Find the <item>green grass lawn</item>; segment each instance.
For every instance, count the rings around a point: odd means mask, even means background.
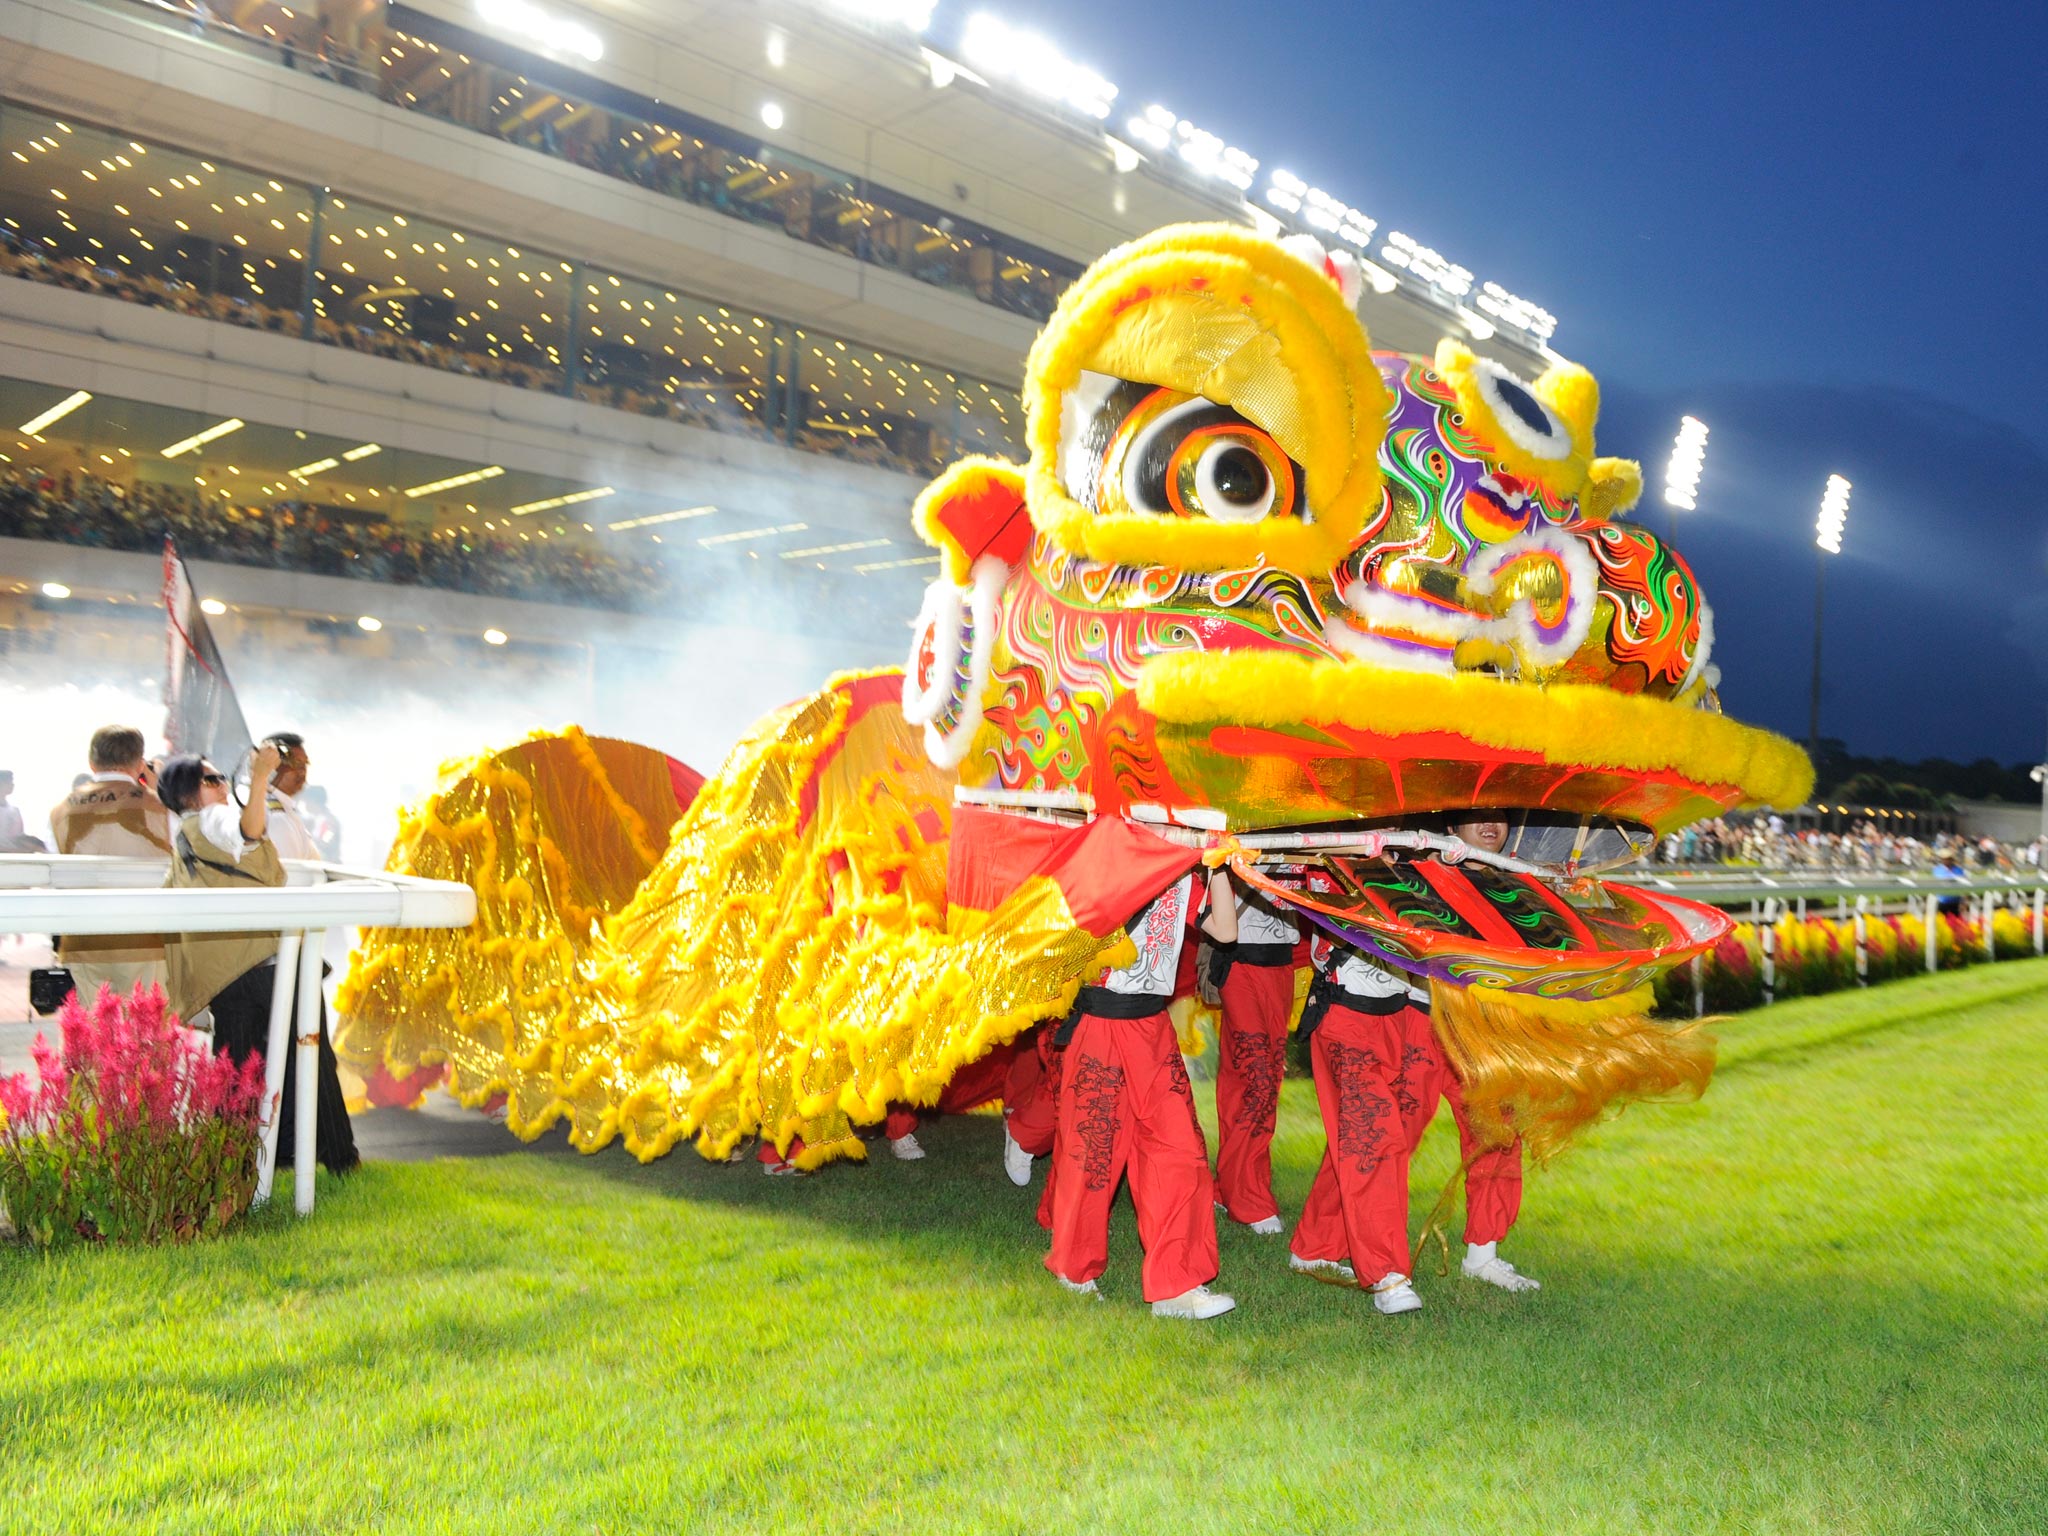
[[[925,1163],[845,1166],[799,1181],[679,1155],[645,1168],[616,1152],[371,1168],[322,1190],[315,1220],[267,1216],[227,1240],[183,1251],[0,1253],[0,1529],[17,1530],[644,1532],[1312,1532],[2044,1531],[2048,1512],[2048,962],[2019,962],[1781,1006],[1724,1025],[1724,1069],[1701,1105],[1633,1110],[1530,1183],[1521,1226],[1503,1250],[1545,1286],[1521,1299],[1424,1272],[1425,1312],[1384,1320],[1360,1296],[1291,1277],[1282,1240],[1224,1232],[1222,1280],[1241,1310],[1207,1326],[1154,1321],[1138,1301],[1135,1234],[1123,1208],[1103,1305],[1071,1299],[1045,1275],[1029,1196],[1002,1182],[994,1121],[972,1116],[931,1127]],[[1291,1084],[1280,1144],[1283,1206],[1297,1211],[1321,1144],[1304,1084]],[[1453,1161],[1447,1119],[1438,1121],[1414,1181],[1418,1223]]]

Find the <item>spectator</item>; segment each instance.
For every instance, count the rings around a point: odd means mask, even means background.
[[[181,755],[165,763],[157,788],[162,799],[178,819],[168,885],[177,888],[282,887],[286,875],[269,831],[267,788],[281,757],[276,748],[265,742],[252,757],[252,785],[262,786],[238,812],[229,797],[227,776],[199,756]],[[267,1050],[272,993],[277,981],[278,934],[169,934],[165,943],[171,1008],[189,1023],[203,1011],[210,1013],[215,1044],[238,1063]],[[359,1162],[324,1016],[320,1036],[316,1147],[319,1162],[336,1173],[350,1172]],[[277,1166],[287,1166],[293,1158],[296,1051],[287,1051],[277,1118]]]
[[[304,860],[318,860],[320,852],[307,826],[296,798],[305,786],[310,764],[303,737],[293,732],[278,732],[266,737],[264,744],[277,749],[279,761],[268,792],[269,825],[271,837],[281,857]]]
[[[9,802],[15,787],[15,779],[12,770],[0,769],[0,853],[19,853],[44,851],[39,840],[27,836],[23,817],[19,809]]]
[[[166,860],[172,852],[170,819],[154,790],[154,775],[144,756],[144,733],[132,727],[112,725],[95,730],[87,749],[91,773],[51,811],[50,822],[56,850],[59,854],[114,856]],[[160,934],[61,937],[57,943],[57,962],[69,970],[80,1001],[91,1002],[104,984],[125,995],[137,986],[162,988],[166,980],[164,941]]]

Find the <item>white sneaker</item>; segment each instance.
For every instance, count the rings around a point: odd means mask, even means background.
[[[1151,1308],[1153,1316],[1197,1320],[1205,1320],[1222,1315],[1234,1309],[1236,1304],[1233,1298],[1225,1294],[1212,1292],[1204,1285],[1197,1285],[1179,1296],[1153,1303]]]
[[[1406,1276],[1397,1272],[1390,1274],[1369,1289],[1375,1310],[1384,1315],[1394,1315],[1420,1310],[1424,1304]]]
[[[1460,1266],[1464,1278],[1481,1281],[1512,1293],[1540,1290],[1540,1283],[1532,1277],[1520,1273],[1511,1263],[1495,1256],[1476,1263],[1468,1256]]]
[[[1346,1286],[1357,1286],[1357,1279],[1352,1266],[1341,1261],[1304,1259],[1297,1255],[1289,1254],[1289,1266],[1293,1272],[1308,1276],[1324,1283]]]
[[[897,1160],[906,1161],[922,1160],[927,1155],[913,1132],[890,1140],[889,1144],[892,1154]]]
[[[1277,1235],[1284,1234],[1286,1230],[1285,1224],[1279,1216],[1276,1214],[1248,1224],[1248,1231],[1260,1235]]]
[[[1061,1286],[1070,1293],[1100,1300],[1100,1294],[1096,1283],[1093,1279],[1083,1282],[1075,1282],[1061,1275],[1055,1274],[1054,1277]]]
[[[1031,1179],[1033,1157],[1014,1140],[1005,1124],[1003,1148],[1003,1164],[1006,1175],[1013,1184],[1019,1187],[1027,1187]]]
[[[762,1165],[764,1173],[769,1176],[800,1176],[804,1171],[792,1162],[784,1160]]]

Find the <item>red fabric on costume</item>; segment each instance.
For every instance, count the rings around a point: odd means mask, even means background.
[[[1361,1285],[1371,1286],[1390,1273],[1410,1274],[1410,1253],[1407,1232],[1409,1150],[1395,1089],[1402,1056],[1405,1016],[1415,1009],[1389,1015],[1371,1015],[1333,1005],[1309,1040],[1314,1079],[1326,1134],[1326,1150],[1290,1246],[1301,1260],[1350,1261]]]
[[[1053,1163],[1059,1180],[1052,1196],[1052,1243],[1045,1267],[1075,1283],[1093,1280],[1107,1268],[1110,1206],[1121,1178],[1128,1174],[1143,1248],[1142,1293],[1148,1302],[1168,1299],[1216,1277],[1217,1244],[1207,1152],[1173,1025],[1166,1012],[1131,1020],[1111,1020],[1083,1013],[1063,1054]]]
[[[1255,966],[1233,963],[1221,988],[1221,1019],[1216,1087],[1219,1141],[1216,1171],[1217,1192],[1232,1219],[1246,1224],[1279,1215],[1272,1191],[1271,1146],[1287,1048],[1288,1020],[1294,993],[1294,974],[1289,966]]]
[[[1439,1099],[1448,1100],[1458,1133],[1465,1174],[1466,1225],[1463,1239],[1468,1243],[1497,1242],[1506,1236],[1518,1217],[1523,1187],[1522,1149],[1519,1137],[1507,1146],[1484,1146],[1472,1133],[1460,1083],[1445,1058],[1425,1012],[1414,1008],[1403,1014],[1404,1032],[1403,1065],[1395,1093],[1400,1102],[1406,1142],[1411,1157],[1436,1112]]]
[[[1030,1054],[1030,1040],[1020,1036],[1018,1041],[995,1047],[978,1059],[957,1069],[942,1091],[936,1108],[940,1114],[961,1114],[1006,1097],[1005,1085],[1017,1056]]]
[[[1057,1116],[1058,1073],[1058,1049],[1051,1044],[1058,1023],[1039,1026],[1034,1038],[1023,1043],[1012,1062],[1002,1098],[1009,1137],[1035,1158],[1045,1156],[1052,1150]]]

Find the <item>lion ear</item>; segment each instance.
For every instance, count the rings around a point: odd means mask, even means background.
[[[917,498],[911,515],[915,532],[944,554],[946,574],[958,585],[967,586],[976,561],[992,553],[1011,566],[1022,560],[1029,549],[1032,528],[1025,498],[1025,472],[1022,467],[1004,460],[972,456],[948,467]]]
[[[1595,458],[1588,467],[1587,481],[1578,498],[1581,513],[1589,518],[1602,521],[1623,515],[1637,504],[1643,488],[1642,470],[1638,462],[1620,458]]]
[[[1590,453],[1600,405],[1600,390],[1594,376],[1580,364],[1559,360],[1533,382],[1532,391],[1560,415],[1571,429],[1575,444],[1581,453]]]

